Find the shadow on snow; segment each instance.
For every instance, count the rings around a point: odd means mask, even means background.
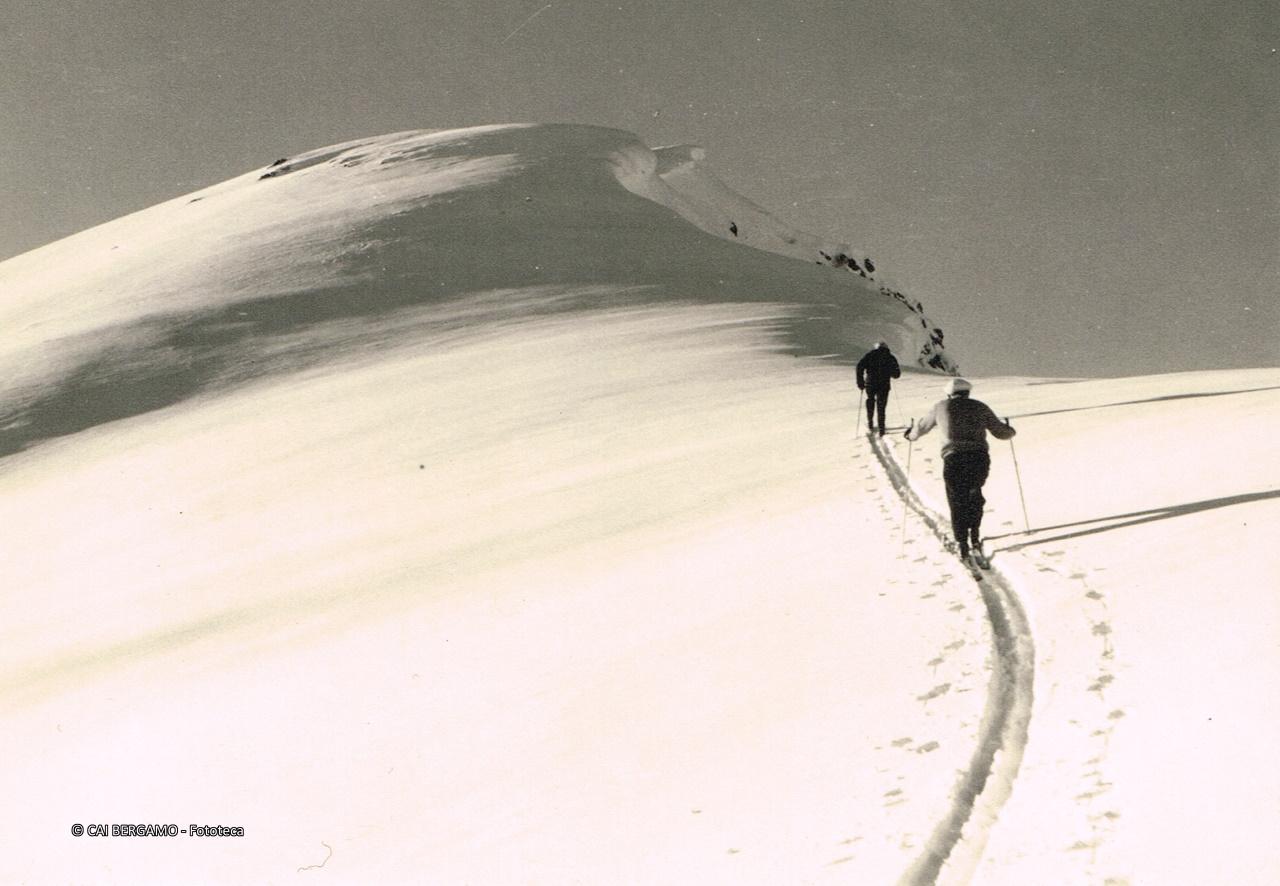
[[[1226,396],[1274,390],[1280,390],[1280,386],[1267,386],[1255,388],[1212,392],[1189,393],[1166,395],[1143,399],[1042,411],[1014,414],[1010,418],[1019,418],[1043,416],[1124,406],[1138,405],[1186,399]]]
[[[1033,529],[1031,535],[1105,522],[1109,524],[1043,538],[1039,538],[995,549],[1006,551],[1016,551],[1033,546],[1083,537],[1162,520],[1189,515],[1220,508],[1280,498],[1280,490],[1268,490],[1213,499],[1067,523]],[[1011,533],[988,537],[992,541],[1014,537],[1025,533]]]

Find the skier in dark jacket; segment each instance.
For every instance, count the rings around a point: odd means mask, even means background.
[[[856,368],[857,388],[866,392],[867,421],[869,434],[875,431],[874,418],[878,415],[880,436],[884,436],[885,414],[892,379],[900,378],[901,372],[898,362],[889,349],[884,341],[878,341],[873,350],[869,351],[858,363]]]
[[[944,463],[944,478],[953,531],[961,558],[969,558],[971,547],[981,556],[980,528],[985,501],[981,491],[990,471],[990,459],[986,437],[987,431],[1000,440],[1012,438],[1016,432],[1007,422],[1001,421],[985,403],[970,398],[971,384],[963,378],[953,378],[946,387],[947,398],[935,404],[930,413],[906,431],[906,438],[913,441],[938,426],[944,437],[941,450]]]

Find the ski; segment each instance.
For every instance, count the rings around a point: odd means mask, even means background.
[[[972,554],[964,555],[959,555],[957,551],[957,555],[959,560],[975,581],[981,581],[983,577],[983,570],[979,567]]]
[[[990,561],[980,549],[972,549],[963,553],[954,542],[947,541],[945,545],[946,549],[960,560],[970,572],[975,579],[981,579],[984,572],[989,571],[991,567]]]
[[[983,549],[980,541],[976,541],[971,547],[971,555],[975,564],[980,568],[984,570],[991,570],[991,564],[989,558]]]

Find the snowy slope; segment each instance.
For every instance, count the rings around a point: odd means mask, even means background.
[[[808,266],[700,233],[678,214],[626,190],[660,191],[678,211],[680,187],[663,182],[654,153],[625,132],[581,126],[502,126],[433,133],[407,133],[348,143],[305,154],[68,238],[0,265],[0,321],[11,334],[0,363],[5,408],[0,417],[8,450],[96,422],[175,403],[195,394],[321,363],[335,356],[512,316],[655,304],[759,304],[776,329],[776,347],[798,354],[852,358],[881,336],[912,360],[949,370],[953,364],[932,340],[931,322],[859,277],[828,266]],[[722,189],[726,210],[742,200]]]
[[[6,381],[0,485],[7,583],[0,601],[0,794],[0,882],[418,882],[1269,883],[1280,867],[1269,838],[1280,819],[1274,709],[1277,555],[1269,544],[1280,488],[1266,433],[1279,413],[1280,371],[1089,381],[979,380],[978,393],[1013,421],[1033,533],[1025,533],[1005,443],[996,448],[987,527],[1013,603],[1026,613],[1028,728],[992,732],[1005,666],[987,597],[899,496],[884,466],[907,463],[904,441],[886,436],[880,457],[858,435],[850,362],[877,336],[915,354],[931,341],[919,314],[856,273],[785,252],[830,246],[786,230],[720,186],[691,148],[649,150],[624,133],[581,127],[498,127],[369,139],[295,158],[0,264]],[[73,838],[73,823],[241,825],[236,838]],[[940,374],[906,373],[889,408],[899,424],[936,398]],[[938,503],[936,441],[927,437],[913,448],[910,476],[926,506]],[[999,741],[980,795],[966,799],[991,734]],[[1187,434],[1198,426],[1245,429],[1224,460],[1224,434]]]

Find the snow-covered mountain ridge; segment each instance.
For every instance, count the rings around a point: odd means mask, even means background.
[[[308,152],[89,230],[0,264],[0,320],[11,339],[0,360],[4,378],[1,451],[77,430],[91,414],[95,422],[134,414],[271,373],[295,371],[340,353],[419,338],[510,312],[544,315],[595,308],[663,304],[755,304],[764,307],[778,350],[848,362],[882,337],[911,364],[946,372],[956,367],[941,345],[941,330],[902,296],[867,276],[865,256],[828,263],[849,247],[791,230],[719,182],[691,147],[651,150],[629,133],[587,126],[513,125],[391,134]]]

